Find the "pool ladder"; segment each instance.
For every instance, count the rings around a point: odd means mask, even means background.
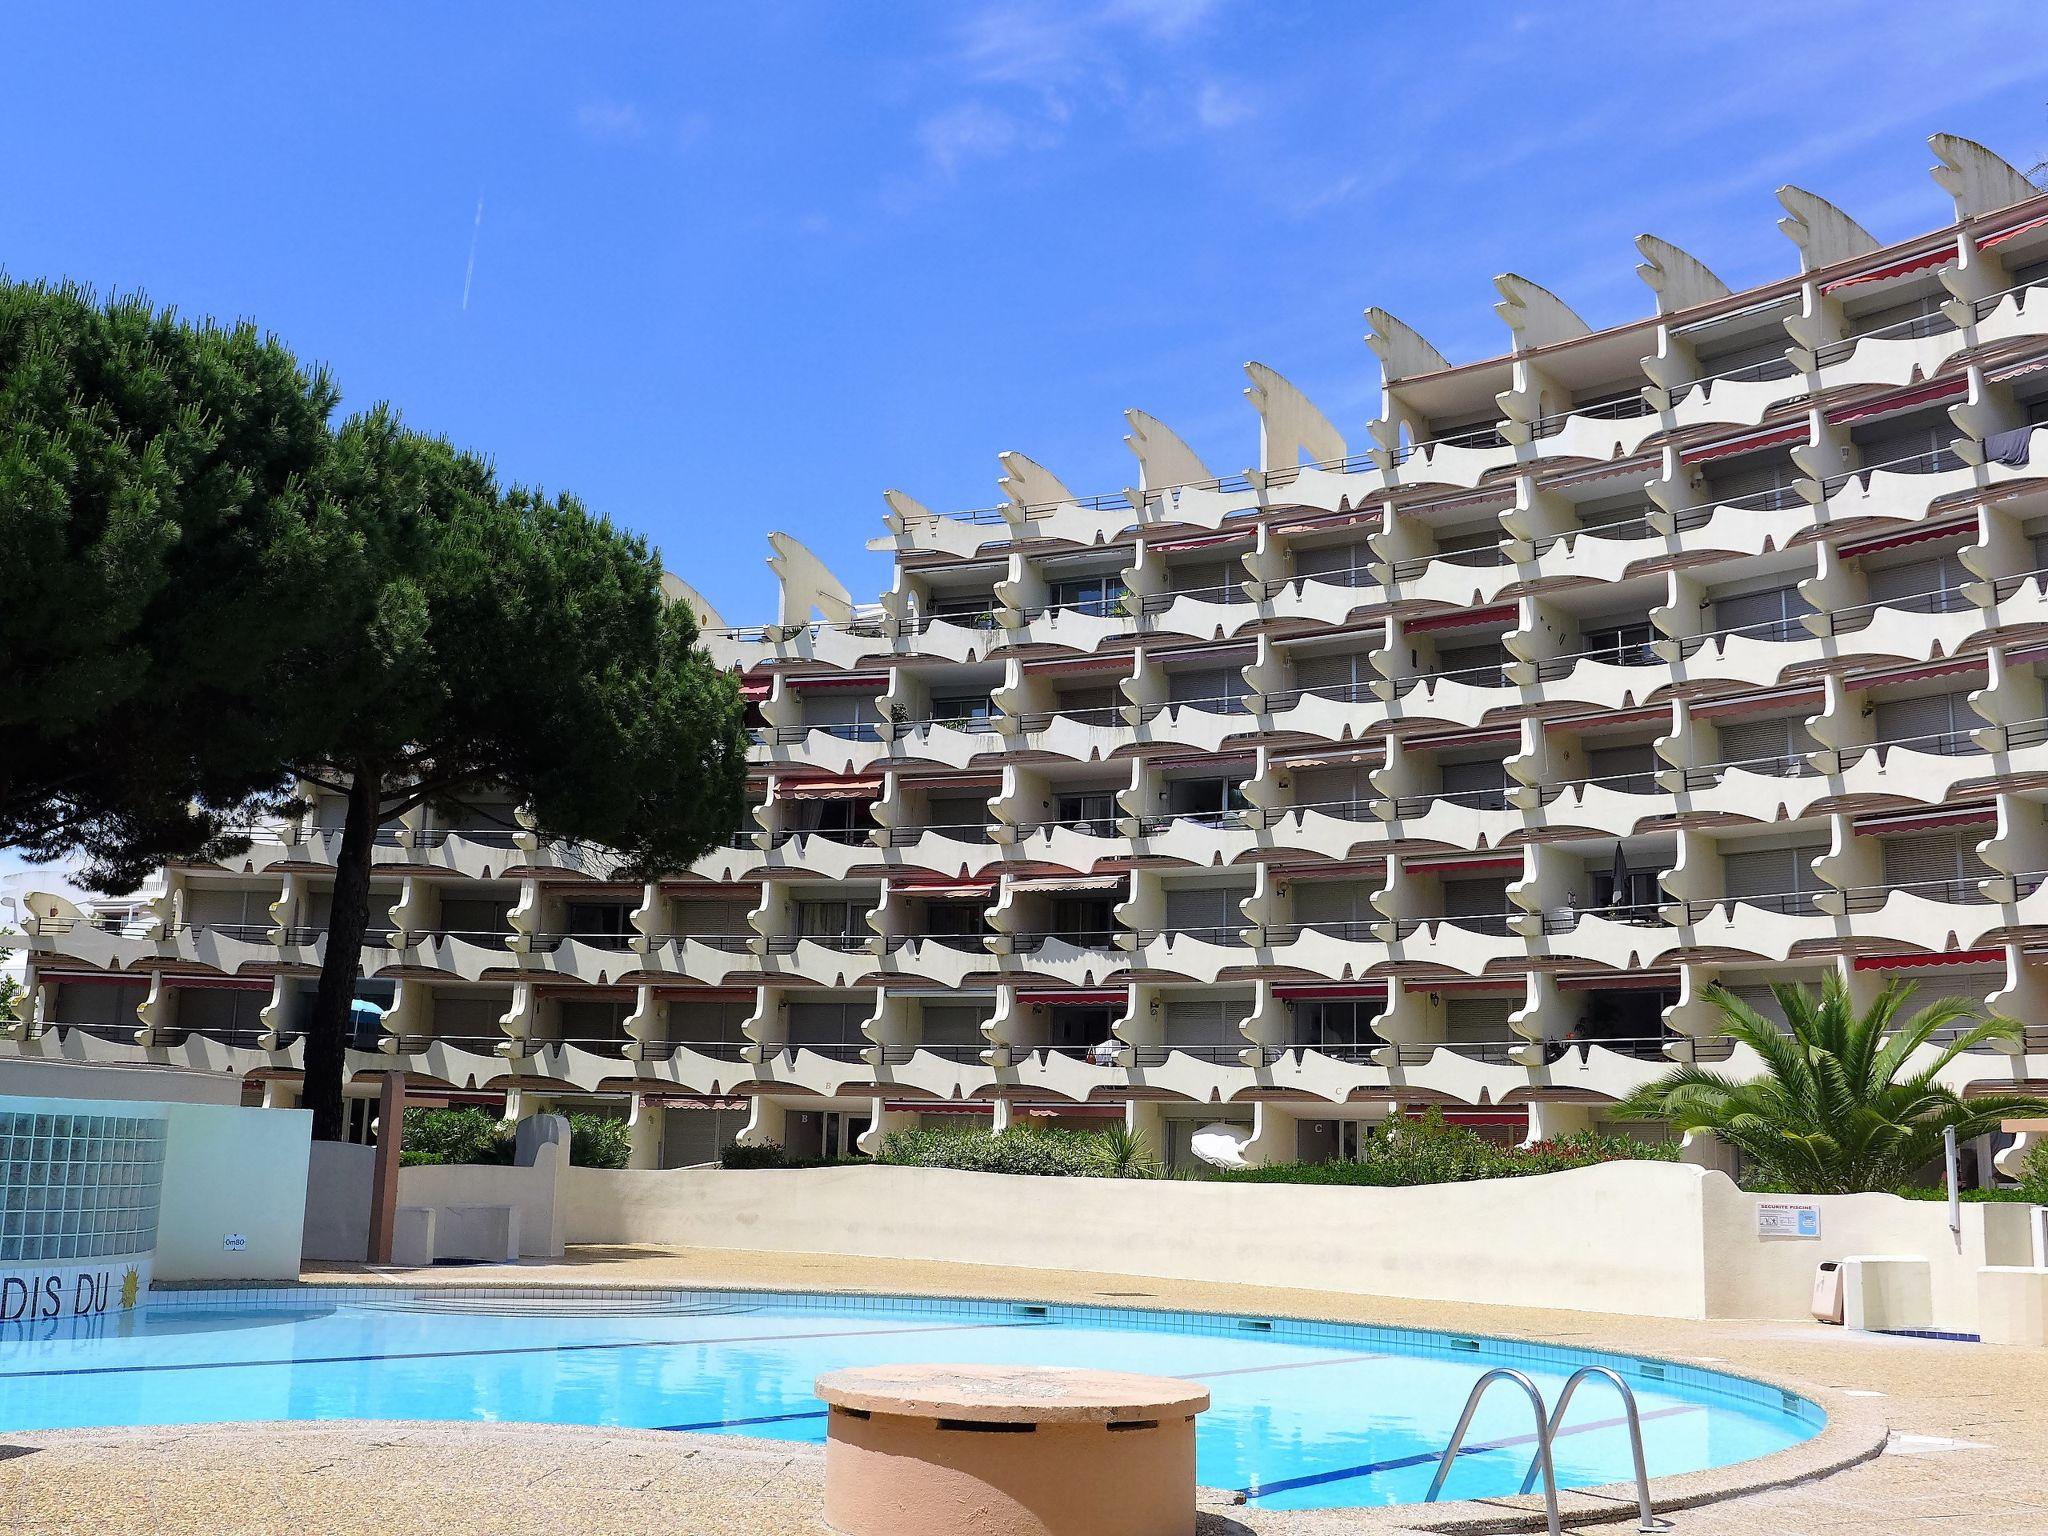
[[[1574,1372],[1563,1387],[1554,1410],[1548,1413],[1540,1390],[1524,1372],[1504,1367],[1487,1370],[1473,1386],[1424,1502],[1435,1502],[1446,1482],[1481,1399],[1494,1381],[1507,1380],[1522,1389],[1534,1412],[1536,1450],[1519,1491],[1527,1495],[1541,1471],[1549,1536],[1562,1536],[1552,1447],[1571,1399],[1582,1380],[1598,1375],[1613,1384],[1623,1401],[1631,1445],[1639,1519],[1637,1530],[1645,1535],[1671,1530],[1671,1523],[1654,1516],[1650,1500],[1639,1412],[1633,1390],[1615,1370],[1600,1366],[1585,1366]]]

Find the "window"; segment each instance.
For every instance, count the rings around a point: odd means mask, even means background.
[[[1097,616],[1112,616],[1121,612],[1127,588],[1120,575],[1111,574],[1057,581],[1050,586],[1049,608],[1059,610],[1069,610]]]

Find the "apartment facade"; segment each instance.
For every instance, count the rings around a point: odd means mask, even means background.
[[[731,1138],[851,1154],[901,1124],[1124,1121],[1176,1159],[1197,1127],[1230,1125],[1248,1160],[1338,1157],[1375,1121],[1427,1104],[1520,1138],[1602,1123],[1633,1086],[1688,1058],[1745,1070],[1701,992],[1716,981],[1770,1013],[1769,982],[1839,973],[1863,996],[1894,975],[2048,1026],[2048,196],[1982,146],[1937,135],[1935,179],[1954,221],[1888,246],[1812,193],[1780,190],[1796,272],[1740,293],[1666,241],[1639,239],[1650,314],[1596,333],[1549,291],[1513,274],[1497,279],[1507,351],[1456,366],[1390,313],[1367,311],[1384,385],[1378,418],[1350,437],[1275,370],[1248,364],[1258,467],[1220,477],[1162,422],[1129,412],[1136,486],[1084,497],[1022,454],[1004,454],[1000,505],[944,515],[888,492],[892,590],[859,604],[809,549],[772,533],[778,622],[735,629],[678,582],[758,712],[750,821],[686,873],[624,885],[603,850],[540,839],[511,804],[411,815],[382,831],[353,1068],[361,1091],[388,1070],[452,1101],[615,1103],[631,1116],[638,1164],[703,1162]],[[230,864],[175,866],[150,902],[111,921],[60,897],[31,898],[28,1012],[3,1049],[71,1060],[162,1060],[242,1076],[251,1095],[288,1103],[321,947],[342,806],[321,799]],[[2017,1051],[1970,1052],[1946,1069],[1957,1087],[2048,1080],[2048,1027]]]

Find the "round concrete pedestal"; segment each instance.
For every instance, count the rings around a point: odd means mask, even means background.
[[[821,1375],[814,1390],[829,1405],[825,1506],[827,1525],[844,1536],[1192,1536],[1195,1525],[1195,1415],[1210,1406],[1207,1389],[1182,1380],[1111,1372],[1042,1367],[920,1365],[858,1368]]]

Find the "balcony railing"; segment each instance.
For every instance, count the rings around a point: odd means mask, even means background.
[[[1826,892],[1829,887],[1816,887],[1792,892],[1761,893],[1686,900],[1679,904],[1685,923],[1692,924],[1708,919],[1718,909],[1729,909],[1727,914],[1732,921],[1734,906],[1744,906],[1779,914],[1800,916],[1816,914],[1815,897]]]
[[[1825,479],[1821,482],[1823,498],[1832,498],[1861,477],[1867,489],[1869,476],[1880,470],[1898,474],[1932,474],[1950,471],[1963,467],[1963,461],[1950,447],[1921,452],[1862,466]]]
[[[1625,794],[1662,794],[1655,771],[1639,771],[1617,774],[1595,775],[1546,783],[1538,787],[1541,804],[1549,805],[1569,789],[1584,789],[1598,787]]]
[[[1830,611],[1824,615],[1826,632],[1830,635],[1858,632],[1868,627],[1879,608],[1888,608],[1911,613],[1934,614],[1961,611],[1975,606],[1959,587],[1944,587],[1920,593],[1868,602]],[[1810,633],[1802,629],[1801,634],[1791,638],[1805,638]]]
[[[911,846],[927,835],[935,835],[962,842],[987,843],[993,840],[993,826],[985,822],[922,824],[911,826],[899,826],[886,829],[883,845],[889,847]]]
[[[1125,929],[1093,929],[1018,933],[1010,935],[1013,953],[1021,955],[1038,953],[1050,943],[1059,942],[1083,950],[1111,951],[1117,948],[1117,941]]]
[[[1454,681],[1477,687],[1506,687],[1508,683],[1505,671],[1506,662],[1387,679],[1396,697],[1404,697],[1421,684]]]
[[[1556,935],[1574,932],[1584,918],[1590,916],[1629,926],[1650,927],[1665,927],[1661,903],[1637,903],[1600,906],[1571,906],[1549,909],[1543,913],[1542,929],[1545,935]]]
[[[1851,887],[1843,889],[1845,910],[1851,913],[1863,913],[1881,909],[1894,891],[1906,891],[1932,901],[1955,905],[1980,905],[1990,901],[1979,888],[1981,880],[1995,876],[1988,870],[1983,877],[1942,879]]]
[[[1814,349],[1816,368],[1824,369],[1853,355],[1860,342],[1872,340],[1916,339],[1956,330],[1954,324],[1938,310],[1844,337],[1838,341],[1826,343]]]
[[[1541,416],[1527,423],[1534,439],[1541,440],[1562,431],[1573,416],[1599,420],[1622,420],[1638,418],[1653,413],[1649,402],[1638,392],[1609,399],[1573,406],[1564,411]]]
[[[1583,661],[1596,661],[1615,666],[1636,667],[1663,665],[1663,659],[1653,650],[1651,641],[1595,647],[1564,655],[1545,658],[1537,663],[1537,676],[1543,680],[1556,680],[1566,677]]]
[[[1974,740],[1972,728],[1881,741],[1838,749],[1838,756],[1844,769],[1870,753],[1878,753],[1881,759],[1893,749],[1903,749],[1932,755],[1955,756],[1981,754],[1985,749]]]
[[[1185,598],[1216,604],[1248,604],[1253,600],[1241,582],[1228,582],[1220,585],[1191,588],[1177,588],[1164,592],[1146,595],[1140,602],[1140,613],[1147,615],[1154,615],[1168,611],[1178,599]]]
[[[1155,836],[1179,822],[1219,830],[1243,830],[1249,826],[1249,812],[1241,808],[1215,811],[1173,812],[1141,818],[1139,824],[1141,836]]]
[[[1798,371],[1788,357],[1780,356],[1718,371],[1678,385],[1671,389],[1670,396],[1674,405],[1696,389],[1704,385],[1724,382],[1731,383],[1764,382],[1797,377]]]
[[[1790,778],[1815,776],[1819,773],[1807,756],[1798,754],[1725,761],[1684,769],[1682,777],[1684,789],[1695,790],[1716,787],[1728,771],[1734,769],[1771,777]]]

